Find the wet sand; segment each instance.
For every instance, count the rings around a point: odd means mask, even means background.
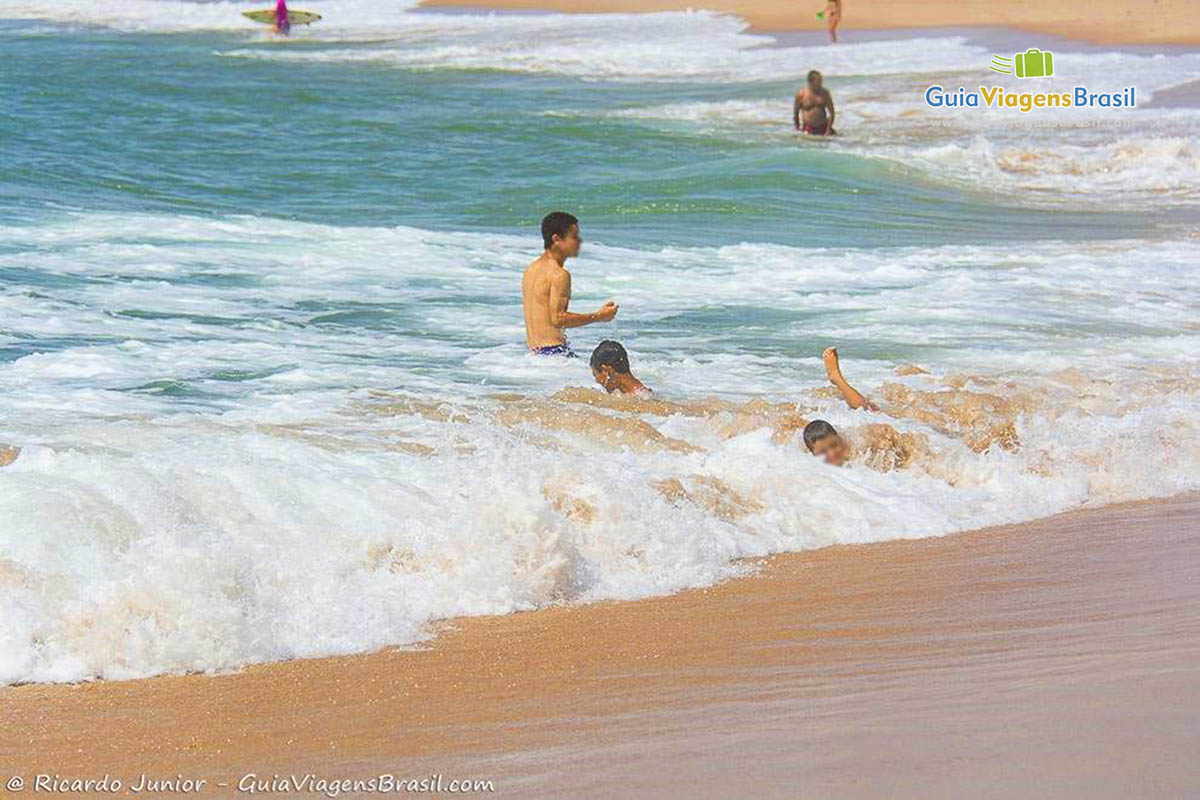
[[[959,27],[1001,27],[1108,44],[1200,44],[1200,16],[1192,0],[1159,0],[1137,3],[1127,0],[1071,0],[1053,3],[1015,2],[992,3],[955,0],[898,0],[870,3],[844,0],[839,36],[852,40],[854,30],[907,29]],[[798,3],[794,0],[424,0],[424,6],[556,11],[574,13],[630,13],[702,9],[735,14],[761,31],[825,30],[826,23],[815,16],[826,6],[825,0],[812,0]]]
[[[207,779],[200,796],[230,796],[244,774],[312,773],[320,777],[362,779],[380,773],[492,780],[499,797],[901,797],[1180,797],[1200,795],[1200,614],[1200,496],[1069,513],[1049,520],[942,538],[831,548],[769,559],[756,575],[669,597],[456,621],[425,649],[263,665],[225,676],[194,675],[74,686],[29,685],[0,689],[0,779],[46,773],[66,778],[118,777],[128,786],[141,775]]]

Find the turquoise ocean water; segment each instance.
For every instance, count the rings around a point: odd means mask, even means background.
[[[266,37],[229,2],[0,2],[0,441],[23,448],[0,482],[0,680],[115,678],[360,650],[418,640],[436,618],[665,592],[722,579],[736,558],[836,543],[935,535],[1092,504],[1170,494],[1197,486],[1197,275],[1200,157],[1196,109],[1154,107],[1154,94],[1192,80],[1200,55],[1180,49],[1118,51],[1055,41],[1056,87],[1137,85],[1139,109],[1041,113],[927,108],[926,86],[1024,85],[986,71],[991,52],[1026,41],[1002,32],[853,36],[834,49],[813,38],[750,36],[738,19],[709,14],[587,15],[438,13],[348,0],[308,4],[327,19],[285,41]],[[628,345],[638,374],[668,400],[707,411],[590,407],[554,393],[590,383],[584,364],[537,360],[523,353],[519,272],[540,250],[538,220],[555,208],[581,217],[585,251],[573,266],[576,309],[615,299],[623,306],[616,323],[575,332],[581,351],[610,336]],[[829,470],[773,430],[765,402],[793,402],[846,428],[884,421],[929,443],[925,462],[899,471]],[[1020,446],[977,448],[940,416],[964,391],[999,399]],[[806,140],[790,130],[790,99],[808,68],[822,69],[838,103],[838,139]],[[877,397],[908,397],[902,418],[855,415],[821,393],[820,351],[839,345],[849,378]],[[672,479],[746,499],[739,513],[716,512],[697,489],[683,502],[653,488]],[[894,376],[901,364],[919,364],[929,375]]]

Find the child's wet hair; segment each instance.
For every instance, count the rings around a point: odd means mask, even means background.
[[[603,366],[609,366],[616,372],[622,374],[630,374],[630,367],[627,352],[623,346],[618,342],[610,340],[606,340],[599,343],[592,353],[590,360],[590,365],[593,370],[597,370]]]
[[[838,435],[836,430],[831,424],[826,421],[817,419],[811,422],[804,428],[803,435],[804,443],[811,453],[816,442],[831,435],[835,436]]]

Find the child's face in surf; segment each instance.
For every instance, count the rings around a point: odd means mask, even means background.
[[[841,466],[846,462],[848,451],[846,443],[840,435],[834,434],[823,437],[814,442],[811,449],[813,455],[823,459],[825,463],[834,466]]]
[[[604,365],[597,369],[592,370],[595,381],[605,389],[610,394],[616,391],[617,384],[614,370],[609,365]]]

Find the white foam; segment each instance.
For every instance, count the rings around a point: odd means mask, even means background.
[[[1200,202],[1200,139],[1189,136],[1117,135],[1101,142],[1072,144],[1060,135],[1057,141],[995,142],[996,137],[974,136],[968,141],[913,148],[886,148],[893,158],[924,169],[943,180],[1007,194],[1018,193],[1033,203],[1048,204],[1068,199],[1074,204],[1112,208],[1158,206]]]
[[[790,125],[790,106],[787,97],[711,101],[705,100],[604,110],[556,110],[550,114],[625,119],[664,129],[763,145],[784,146],[792,142],[836,155],[888,160],[928,180],[1019,199],[1022,203],[1090,208],[1147,208],[1200,203],[1200,137],[1195,136],[1200,111],[1189,109],[1138,110],[1118,116],[1110,111],[1063,112],[1045,117],[1020,117],[1004,111],[939,112],[923,106],[917,88],[895,89],[896,95],[883,98],[873,82],[852,84],[837,93],[839,137],[824,140],[794,139]]]
[[[10,346],[32,336],[76,342],[0,365],[0,440],[25,446],[0,477],[0,681],[67,680],[230,668],[257,661],[357,651],[421,640],[430,620],[601,598],[634,598],[709,583],[733,572],[732,558],[831,544],[923,536],[1036,517],[1078,505],[1165,495],[1197,487],[1197,345],[1190,275],[1200,244],[1190,241],[820,251],[765,244],[644,250],[589,243],[580,262],[576,303],[583,308],[611,294],[626,304],[617,326],[578,332],[580,349],[614,333],[629,345],[638,374],[666,395],[801,398],[841,428],[852,429],[868,418],[805,392],[821,382],[816,350],[828,342],[887,349],[920,344],[930,369],[1007,375],[1045,395],[1019,422],[1022,451],[977,454],[946,434],[907,420],[897,426],[930,437],[942,476],[918,469],[882,474],[858,466],[834,471],[761,429],[724,439],[724,417],[644,417],[661,432],[701,449],[615,449],[582,430],[497,424],[495,387],[533,397],[590,380],[585,364],[528,357],[522,351],[514,282],[537,243],[526,237],[144,215],[77,214],[36,225],[0,228],[0,268],[22,266],[41,282],[0,295]],[[701,473],[759,504],[735,523],[691,503],[671,504],[652,484]],[[775,321],[737,333],[707,318],[751,303]],[[887,379],[891,361],[862,361],[848,345],[845,369],[865,389]],[[395,408],[377,390],[454,410],[448,421]],[[365,305],[398,315],[387,324],[319,318]],[[1081,369],[1080,385],[1065,384],[1053,373],[1068,366]],[[787,341],[812,342],[794,357],[784,356]],[[163,381],[194,394],[161,394]]]
[[[27,357],[0,367],[0,388],[19,403],[25,382],[39,376],[51,393],[90,389],[95,376],[128,389],[160,378],[164,370],[199,380],[216,369],[283,370],[244,386],[248,398],[285,376],[337,391],[349,385],[395,386],[411,382],[447,393],[478,392],[479,380],[525,384],[529,368],[519,345],[521,316],[513,284],[538,242],[531,236],[434,232],[411,228],[355,228],[250,218],[208,219],[130,214],[72,214],[36,226],[0,227],[0,266],[34,270],[63,285],[0,296],[9,328],[32,336],[107,337],[108,343]],[[1165,335],[1190,335],[1189,277],[1200,243],[1185,240],[876,249],[810,249],[755,243],[717,247],[671,247],[648,251],[589,242],[577,269],[584,276],[574,302],[583,308],[615,297],[625,308],[612,327],[578,332],[581,348],[605,334],[631,339],[681,314],[692,315],[678,344],[687,358],[742,357],[758,337],[804,334],[804,310],[820,309],[831,317],[820,328],[830,336],[937,345],[941,367],[1003,371],[1046,358],[1092,367],[1145,344],[1147,358]],[[796,312],[795,322],[747,330],[747,341],[730,341],[723,322],[708,332],[704,314],[741,307],[786,315]],[[754,394],[787,390],[794,378],[785,367],[730,378],[728,388]],[[366,330],[379,359],[346,362]],[[382,314],[381,320],[338,320],[335,312]],[[692,390],[686,368],[663,378]],[[1056,328],[1054,347],[1045,347],[1038,330]],[[473,329],[463,331],[460,316],[469,309]],[[676,343],[665,328],[651,340]],[[155,230],[153,245],[139,240],[145,230]],[[440,364],[437,376],[422,368],[426,362]],[[975,320],[969,339],[961,339],[969,320]],[[239,383],[215,387],[240,393]],[[930,297],[954,300],[931,307]]]
[[[166,671],[224,669],[256,661],[356,651],[422,639],[428,620],[463,614],[502,613],[563,601],[639,597],[712,582],[732,572],[731,558],[840,543],[923,536],[1046,515],[1068,507],[1195,489],[1195,395],[1165,400],[1124,418],[1095,414],[1051,421],[1032,416],[1023,427],[1028,453],[976,455],[947,440],[938,440],[957,475],[955,486],[917,472],[880,474],[858,467],[836,471],[757,430],[724,443],[693,423],[681,422],[672,430],[708,448],[694,455],[609,453],[582,439],[551,449],[480,421],[422,435],[437,451],[424,457],[386,447],[409,423],[362,423],[374,441],[346,435],[318,418],[306,430],[272,431],[213,418],[57,426],[58,448],[30,447],[0,478],[6,560],[0,681],[132,677]],[[650,487],[655,480],[699,473],[716,477],[763,507],[735,525],[688,505],[674,506]],[[595,510],[589,519],[569,518],[554,506],[554,493],[585,501]],[[1025,471],[1047,450],[1063,462],[1050,478]],[[849,424],[849,413],[831,409],[836,425]],[[1073,456],[1092,452],[1098,457],[1092,468]]]

